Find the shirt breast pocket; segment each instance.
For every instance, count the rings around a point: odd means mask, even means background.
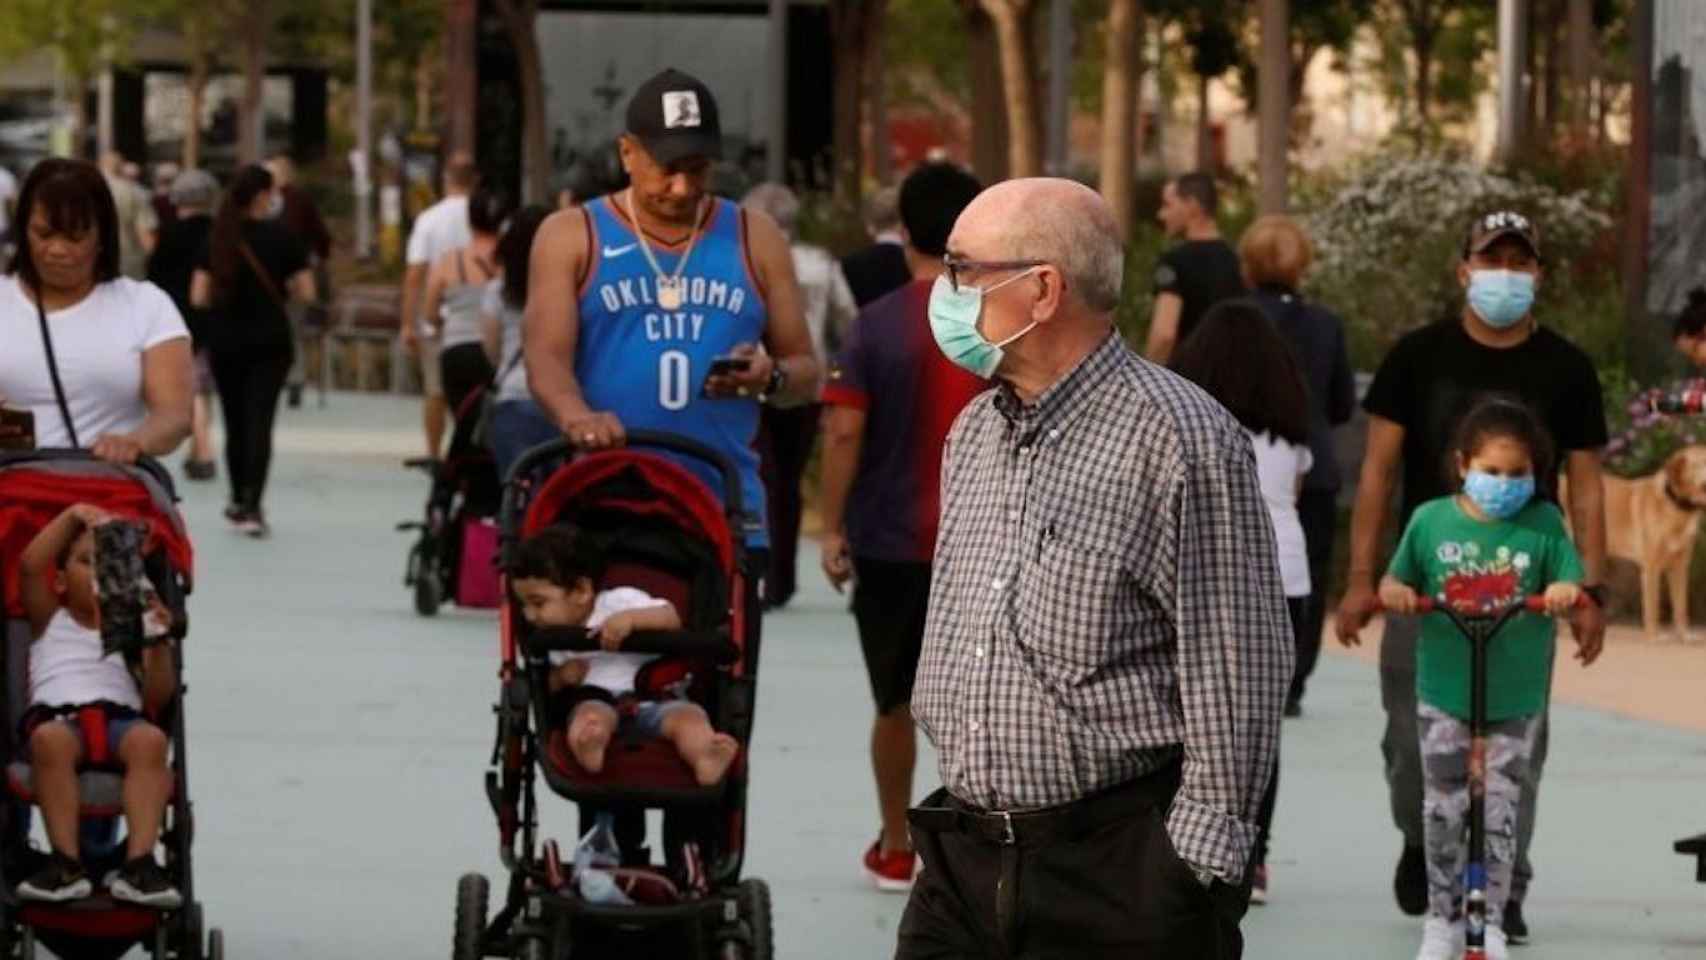
[[[1019,644],[1043,674],[1068,686],[1084,681],[1114,657],[1133,610],[1134,586],[1124,559],[1112,543],[1099,543],[1082,531],[1048,529],[1020,585],[1017,600],[1016,622]]]

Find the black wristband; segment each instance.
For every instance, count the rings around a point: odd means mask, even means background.
[[[785,388],[787,381],[787,373],[778,360],[773,366],[771,373],[765,386],[758,396],[759,402],[767,403],[778,393]]]
[[[1580,590],[1593,601],[1595,605],[1603,609],[1607,606],[1609,594],[1607,588],[1604,584],[1583,585]]]

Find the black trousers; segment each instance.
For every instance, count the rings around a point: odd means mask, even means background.
[[[763,431],[765,436],[764,451],[768,519],[772,548],[767,599],[772,606],[787,605],[796,590],[797,555],[803,505],[802,480],[819,432],[820,404],[791,408],[764,408],[762,412]]]
[[[1259,832],[1252,861],[1256,865],[1266,864],[1272,823],[1276,806],[1280,767],[1279,756],[1276,754],[1268,783],[1258,815]],[[1288,612],[1293,629],[1297,634],[1300,650],[1302,642],[1302,635],[1311,597],[1287,598]]]
[[[1180,767],[1176,766],[1065,807],[1013,816],[1014,842],[1006,842],[1002,820],[968,815],[969,808],[939,789],[908,814],[912,838],[924,862],[899,925],[896,960],[1237,960],[1243,951],[1239,924],[1248,903],[1248,886],[1216,882],[1206,889],[1174,850],[1163,817],[1177,786]]]
[[[1335,543],[1337,520],[1337,492],[1306,490],[1299,495],[1297,506],[1304,535],[1313,591],[1308,598],[1304,613],[1296,631],[1296,653],[1294,673],[1289,692],[1290,701],[1302,701],[1307,680],[1315,668],[1319,655],[1327,605],[1329,601],[1328,588]]]
[[[248,511],[259,511],[270,468],[274,424],[279,400],[293,360],[292,349],[285,347],[215,350],[209,356],[225,422],[227,472],[231,487],[231,502]]]

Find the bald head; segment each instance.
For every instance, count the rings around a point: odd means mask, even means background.
[[[1098,314],[1111,313],[1119,304],[1126,253],[1113,214],[1099,194],[1076,181],[1052,178],[1029,178],[1001,182],[982,192],[966,209],[957,222],[949,244],[951,252],[973,259],[998,260],[1041,260],[1056,266],[1065,278],[1068,295]]]

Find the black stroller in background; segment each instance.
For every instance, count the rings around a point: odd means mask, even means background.
[[[502,489],[494,460],[477,435],[483,400],[489,386],[471,392],[457,411],[449,449],[445,458],[418,458],[405,461],[405,467],[425,471],[432,481],[422,520],[398,523],[398,531],[420,531],[408,554],[404,585],[413,589],[415,610],[422,616],[434,616],[446,599],[465,607],[492,609],[501,603],[495,565],[498,538],[496,519]]]
[[[488,922],[489,882],[481,873],[466,874],[459,883],[453,956],[458,960],[503,956],[531,960],[612,956],[768,960],[773,956],[770,894],[762,879],[742,879],[755,660],[743,602],[740,483],[732,464],[706,447],[676,436],[633,431],[627,448],[579,456],[537,479],[535,471],[571,452],[561,440],[530,450],[514,468],[503,496],[503,531],[506,545],[554,524],[570,524],[607,545],[607,571],[600,589],[629,585],[671,602],[682,617],[683,631],[632,634],[623,650],[662,655],[643,668],[635,688],[642,699],[681,692],[704,708],[715,727],[740,741],[741,751],[723,783],[701,787],[668,741],[617,737],[599,774],[588,773],[577,764],[561,730],[547,720],[549,652],[598,648],[583,628],[532,629],[512,601],[503,607],[497,739],[485,784],[499,827],[500,855],[509,872],[505,903]],[[622,849],[620,866],[607,871],[628,903],[591,902],[580,894],[572,864],[566,864],[556,842],[539,838],[535,789],[536,771],[560,798],[631,816],[650,808],[664,811],[664,862],[655,865],[645,849]],[[699,479],[673,461],[635,447],[659,449],[712,464],[723,474],[729,507],[725,507]]]
[[[133,469],[101,462],[80,451],[38,451],[0,454],[0,566],[7,588],[0,597],[0,631],[4,638],[5,706],[0,748],[5,750],[8,796],[0,805],[0,956],[34,960],[39,943],[64,960],[115,960],[140,943],[157,960],[222,960],[225,950],[220,930],[204,931],[203,907],[196,901],[192,864],[193,810],[188,791],[182,640],[188,631],[184,599],[190,588],[189,546],[168,473],[150,460]],[[151,718],[171,739],[172,794],[160,832],[167,871],[183,896],[182,908],[165,912],[114,901],[99,884],[89,899],[55,904],[20,901],[13,891],[19,881],[41,868],[47,854],[31,845],[29,834],[34,799],[31,766],[19,759],[19,724],[29,702],[30,627],[11,605],[19,553],[41,526],[71,503],[89,502],[123,515],[145,519],[155,532],[142,569],[171,614],[177,694],[161,716]],[[92,764],[80,772],[85,868],[97,881],[122,863],[125,850],[116,830],[122,813],[122,771]]]

